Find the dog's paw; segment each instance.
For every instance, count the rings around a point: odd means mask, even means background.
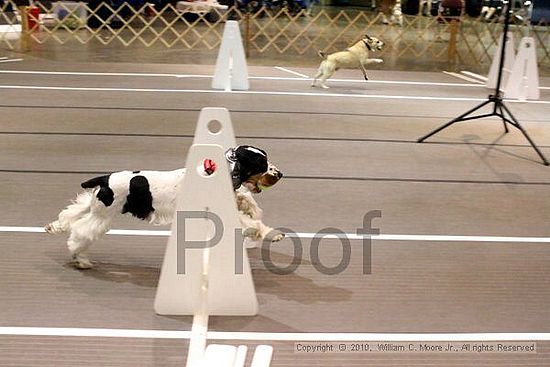
[[[278,242],[284,239],[285,238],[285,234],[277,230],[273,229],[264,237],[264,241],[265,240],[272,242]]]
[[[52,222],[44,226],[44,229],[47,233],[54,234],[62,233],[66,231],[60,224],[58,221],[54,221],[56,222]]]
[[[373,62],[376,63],[383,63],[383,59],[380,59],[376,58],[378,59],[373,59]]]
[[[55,233],[53,227],[52,228],[52,223],[51,223],[44,225],[44,229],[46,233],[54,234]]]
[[[273,237],[271,241],[274,242],[278,242],[284,239],[285,238],[285,234],[281,233],[277,234],[277,235]]]
[[[244,232],[242,233],[244,237],[249,239],[252,241],[258,241],[262,239],[261,236],[260,232],[255,228],[248,228],[242,231]]]
[[[86,257],[78,255],[74,255],[72,259],[72,265],[77,269],[83,270],[90,269],[94,267],[94,263]]]
[[[321,87],[324,89],[329,89],[329,87],[325,84],[321,84]]]

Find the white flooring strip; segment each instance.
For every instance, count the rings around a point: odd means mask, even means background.
[[[228,92],[219,90],[179,89],[134,88],[112,88],[90,87],[72,87],[16,85],[0,85],[0,89],[38,90],[46,90],[50,91],[54,90],[65,91],[81,91],[86,92],[90,91],[101,92],[129,92],[162,93],[191,93],[195,94],[199,93],[208,94],[230,94],[241,95],[294,96],[317,97],[338,97],[368,99],[388,99],[401,100],[452,101],[465,101],[478,102],[485,101],[487,98],[465,97],[447,97],[425,96],[414,96],[363,94],[322,93],[291,92],[269,91],[232,91]],[[550,104],[550,101],[532,101],[506,100],[507,102],[512,103],[537,104]]]
[[[486,82],[488,79],[487,77],[468,71],[464,70],[460,72],[465,75],[470,76],[476,78],[482,81],[482,82]]]
[[[479,84],[484,84],[482,81],[465,76],[458,73],[453,72],[443,71],[444,74],[448,75],[464,80],[474,83]]]
[[[421,241],[444,242],[487,242],[500,243],[504,242],[509,243],[550,243],[550,237],[531,237],[497,236],[472,236],[450,235],[418,235],[396,234],[381,234],[370,236],[371,239],[385,241]],[[109,235],[145,236],[170,236],[171,231],[167,230],[131,230],[113,229],[106,233]],[[0,226],[0,232],[25,233],[46,233],[43,227]],[[352,233],[342,233],[340,234],[329,234],[323,235],[323,238],[346,238],[350,240],[361,240],[369,237]],[[313,238],[317,235],[319,237],[316,233],[288,233],[287,236],[291,238]]]
[[[65,75],[88,76],[117,76],[140,77],[194,78],[206,78],[211,79],[213,75],[199,74],[156,73],[131,73],[109,72],[95,72],[45,71],[23,70],[0,70],[0,74],[25,74],[48,75]],[[476,81],[475,84],[467,83],[432,82],[412,81],[386,80],[370,80],[366,81],[362,79],[343,79],[331,78],[331,82],[363,83],[376,84],[392,84],[415,85],[438,86],[461,87],[483,87],[485,86]],[[294,73],[301,78],[288,77],[252,76],[248,78],[255,80],[273,80],[296,81],[312,80],[312,78],[304,74],[294,72],[289,69],[281,68],[289,72]],[[461,73],[486,81],[487,78],[477,74],[466,71],[461,71]],[[550,87],[538,87],[541,89],[550,90]],[[24,59],[16,59],[19,61]]]
[[[510,341],[550,341],[550,333],[306,333],[238,332],[209,331],[207,337],[211,340],[261,341],[396,341]],[[37,336],[94,337],[137,338],[162,339],[190,339],[191,331],[153,330],[125,329],[78,328],[33,327],[0,327],[0,335]]]
[[[274,68],[278,70],[286,72],[291,74],[296,75],[302,78],[308,78],[310,77],[306,75],[283,67],[275,66]]]
[[[0,60],[0,63],[12,62],[16,62],[23,61],[22,57],[17,59],[6,59]]]
[[[550,243],[550,237],[515,237],[493,236],[472,236],[438,235],[413,235],[391,234],[381,234],[379,235],[373,235],[369,237],[374,240],[393,241],[424,241],[447,242],[492,242],[497,243],[501,242],[524,243]],[[333,234],[324,236],[323,238],[346,238],[350,240],[361,240],[367,237],[366,236],[349,233],[344,234]],[[288,234],[288,237],[307,238],[313,238],[317,235],[314,233],[297,233],[295,234]]]
[[[472,72],[466,71],[461,71],[461,73],[466,75],[471,76],[480,80],[484,84],[487,82],[488,78],[484,76]],[[550,87],[545,87],[539,86],[539,89],[542,90],[550,90]]]
[[[53,71],[7,70],[0,70],[0,74],[20,74],[43,75],[53,75],[94,76],[117,76],[140,77],[197,78],[206,78],[211,79],[213,75],[197,74],[182,74],[160,73],[123,73],[83,72]],[[394,84],[415,85],[438,86],[461,87],[482,87],[481,85],[468,83],[429,82],[415,81],[383,80],[370,80],[366,81],[360,78],[356,79],[342,79],[331,78],[330,82],[368,83],[377,84]],[[282,77],[260,76],[249,76],[249,79],[256,80],[268,80],[297,81],[312,80],[312,78],[305,79],[302,77],[298,78],[294,77]]]

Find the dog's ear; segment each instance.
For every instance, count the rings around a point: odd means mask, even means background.
[[[255,174],[260,173],[267,171],[268,165],[267,156],[266,152],[258,148],[251,146],[239,146],[235,153],[236,161],[240,163],[241,177],[245,180],[247,179],[245,177]]]
[[[365,38],[369,40],[370,41],[373,39],[367,34],[365,34]]]
[[[234,190],[238,189],[241,184],[242,184],[241,177],[241,167],[238,161],[234,164],[233,170],[231,173],[231,177]]]

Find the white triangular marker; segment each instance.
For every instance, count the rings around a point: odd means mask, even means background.
[[[217,59],[214,76],[212,82],[212,89],[231,90],[248,90],[249,88],[247,65],[239,25],[237,21],[227,21],[225,25],[224,31]]]
[[[519,51],[517,55],[507,84],[505,90],[504,97],[507,98],[525,100],[537,100],[540,98],[539,81],[535,41],[532,37],[523,37],[520,43]]]
[[[504,62],[501,86],[503,90],[514,63],[515,58],[514,43],[514,37],[512,32],[508,32],[508,35],[506,45]],[[487,88],[496,88],[499,68],[500,64],[500,58],[502,47],[503,37],[500,37],[498,46],[493,58],[486,85]]]
[[[156,313],[164,315],[247,315],[256,315],[259,309],[247,254],[242,247],[241,230],[233,188],[223,146],[227,146],[235,140],[230,120],[223,117],[223,109],[204,109],[199,120],[195,142],[188,152],[186,171],[179,188],[175,207],[180,213],[175,216],[172,226],[172,233],[168,241],[154,305]],[[199,248],[189,248],[189,241],[206,241],[211,240],[220,234],[218,243],[209,249]],[[206,116],[215,117],[221,126],[220,132],[216,134],[209,132],[210,136],[205,133],[209,120]],[[217,165],[215,173],[209,176],[203,175],[203,163],[204,159],[212,159]],[[182,220],[184,216],[181,212],[198,212],[204,214],[201,218]],[[206,218],[207,214],[217,216],[223,225],[223,232],[213,224],[212,220]],[[198,144],[203,140],[213,143],[218,140],[219,144]]]

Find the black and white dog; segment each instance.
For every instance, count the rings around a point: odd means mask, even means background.
[[[122,171],[103,176],[93,178],[80,184],[85,191],[78,194],[74,202],[60,212],[57,219],[44,227],[47,233],[70,233],[67,243],[75,267],[82,269],[92,268],[93,264],[87,256],[87,249],[97,240],[109,230],[114,217],[127,213],[156,225],[170,224],[174,216],[176,195],[186,169],[178,169],[171,171]],[[256,147],[243,145],[226,151],[226,158],[230,166],[243,235],[255,241],[263,240],[280,241],[285,235],[274,230],[261,222],[262,212],[250,193],[258,193],[278,182],[282,175],[275,165],[268,161],[266,152]],[[211,174],[215,168],[210,160],[205,160],[204,165],[206,174]]]

